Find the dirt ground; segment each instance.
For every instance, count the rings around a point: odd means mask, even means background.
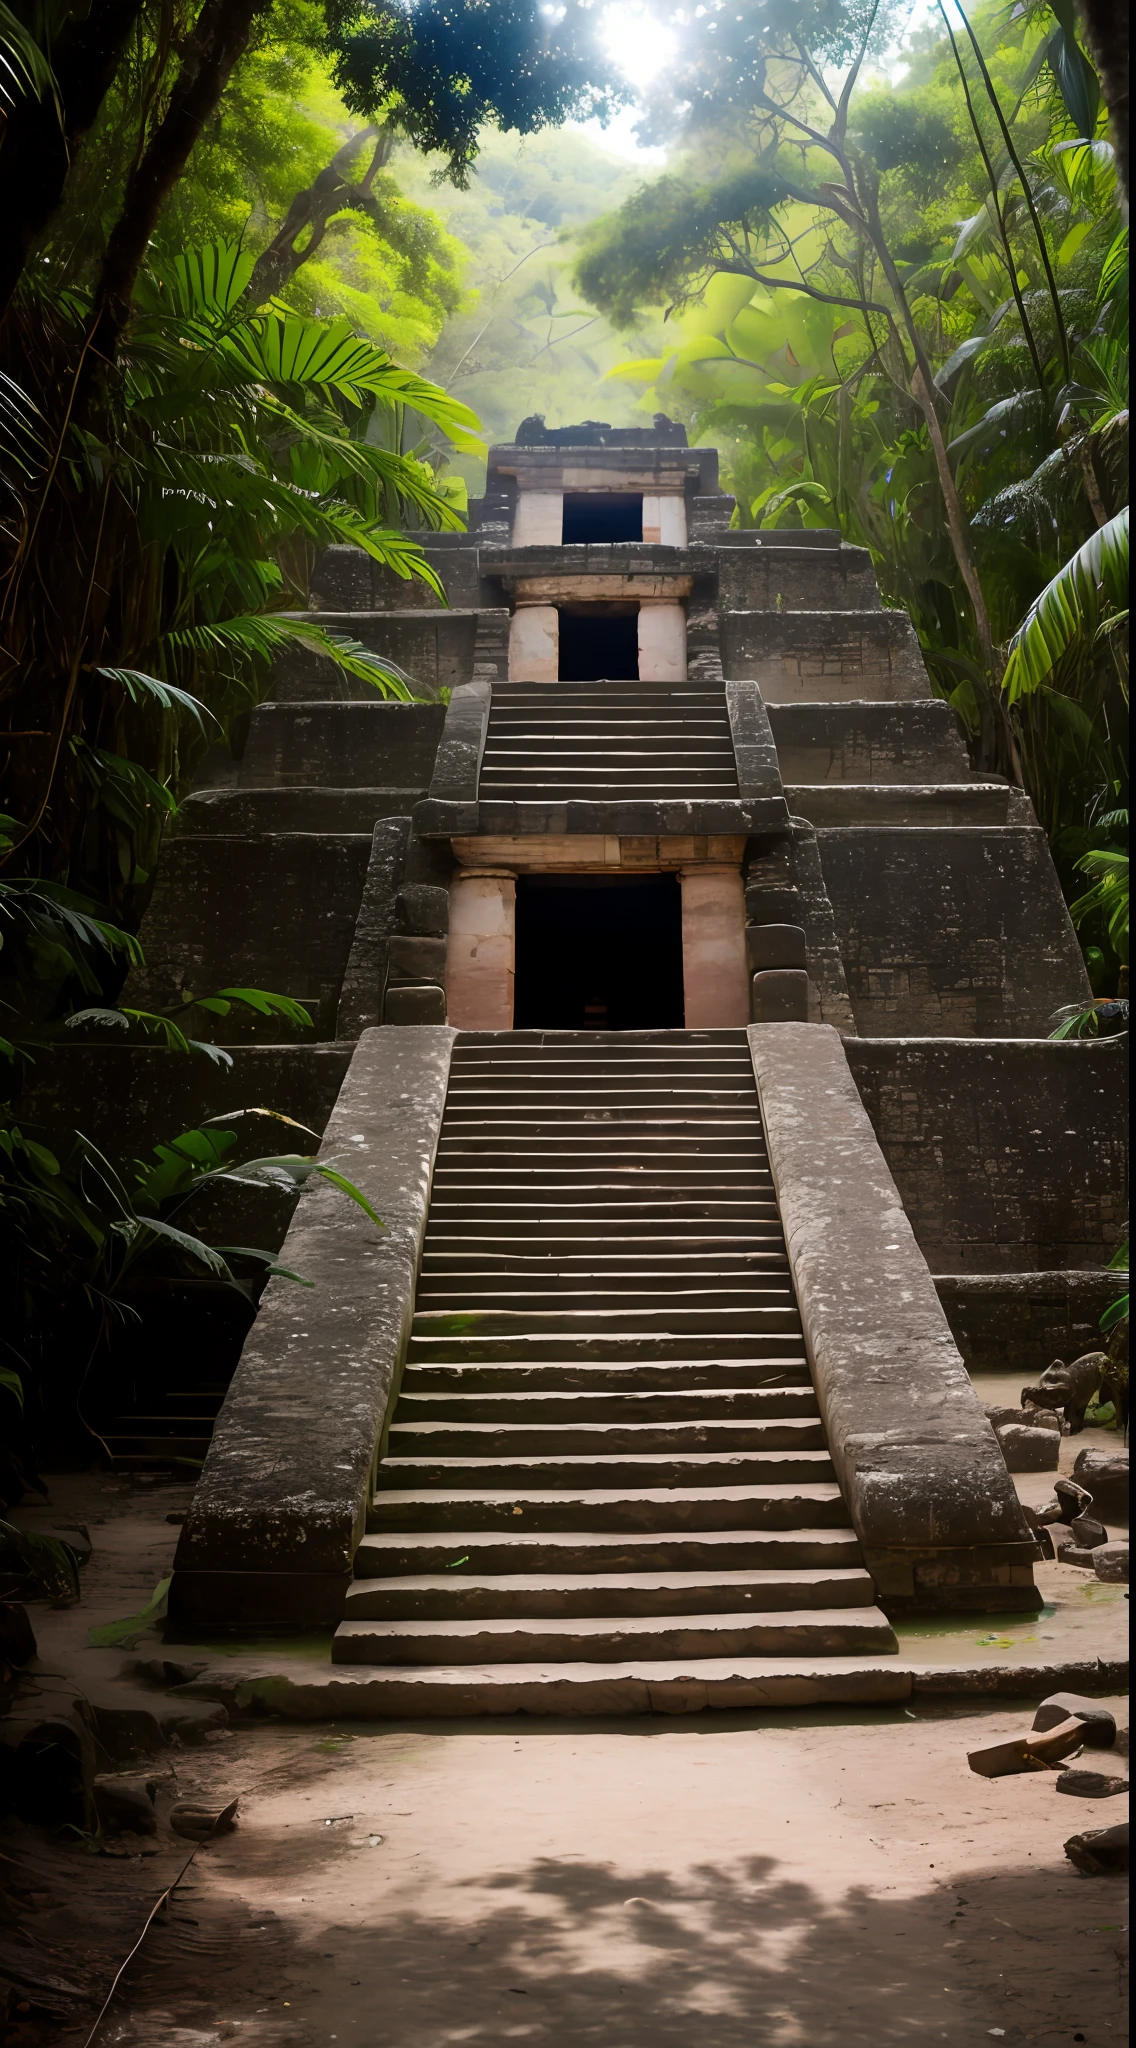
[[[171,1747],[143,1768],[158,1782],[159,1834],[94,1844],[9,1823],[0,1833],[0,1875],[41,1983],[57,1983],[54,2019],[31,1999],[9,2026],[9,2048],[85,2047],[98,2002],[191,1847],[170,1833],[165,1816],[172,1799],[241,1800],[238,1831],[201,1848],[172,1904],[154,1920],[97,2040],[125,2048],[310,2048],[329,2042],[398,2048],[797,2048],[880,2048],[906,2043],[1109,2044],[1125,2034],[1125,1879],[1080,1876],[1062,1855],[1069,1834],[1122,1819],[1122,1801],[1065,1797],[1051,1773],[987,1781],[967,1770],[966,1751],[1029,1725],[1031,1706],[1002,1700],[994,1708],[953,1705],[716,1714],[619,1722],[239,1723],[197,1747]],[[120,1652],[81,1650],[89,1623],[138,1610],[165,1565],[186,1487],[84,1480],[95,1550],[81,1607],[38,1618],[42,1674],[82,1668],[92,1692],[134,1663]],[[59,1488],[58,1515],[82,1505],[81,1489]],[[1109,1761],[1126,1771],[1127,1735]],[[162,1652],[149,1635],[133,1657]]]

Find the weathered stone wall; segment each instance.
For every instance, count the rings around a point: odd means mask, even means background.
[[[726,547],[719,554],[719,604],[723,614],[753,610],[772,613],[880,610],[880,599],[869,554],[857,548],[817,549],[798,547]]]
[[[333,545],[322,552],[311,581],[312,606],[321,613],[396,612],[443,608],[425,583],[416,578],[402,579],[379,564],[361,549]],[[477,546],[467,535],[445,535],[424,538],[421,551],[440,577],[451,607],[464,608],[497,603],[501,600],[480,584]]]
[[[296,998],[309,1005],[321,1036],[334,1036],[336,1006],[353,935],[371,846],[371,834],[333,835],[310,833],[241,838],[199,835],[169,842],[163,850],[154,895],[140,933],[147,964],[128,979],[125,1000],[144,1008],[164,1009],[177,1004],[187,989],[204,996],[226,986],[254,986]],[[247,1036],[277,1038],[293,1035],[275,1022],[250,1022],[238,1015],[211,1019],[198,1012],[193,1019],[195,1035],[227,1043]]]
[[[400,788],[422,794],[428,789],[445,720],[445,705],[372,702],[367,703],[265,704],[253,712],[239,774],[240,787],[299,786]]]
[[[722,553],[721,638],[725,676],[757,680],[769,705],[857,700],[905,701],[929,698],[930,688],[917,639],[906,615],[878,609],[850,610],[835,603],[841,592],[830,590],[829,561],[841,564],[841,555],[802,558],[821,565],[811,585],[815,609],[727,608],[725,593],[735,574]],[[832,596],[834,616],[818,609]]]
[[[277,1111],[319,1135],[323,1132],[347,1070],[352,1048],[343,1044],[232,1046],[231,1065],[222,1066],[202,1055],[184,1056],[153,1045],[75,1043],[54,1051],[27,1074],[16,1108],[21,1123],[65,1156],[78,1129],[116,1165],[147,1158],[155,1145],[215,1118],[244,1109],[265,1108]],[[213,1241],[242,1243],[278,1250],[296,1202],[295,1192],[262,1188],[229,1189],[198,1198],[183,1212],[184,1227],[213,1235]],[[252,1117],[234,1123],[242,1157],[316,1149],[303,1133],[269,1118]]]
[[[1038,828],[939,828],[858,826],[818,830],[818,846],[859,1033],[877,1036],[942,1035],[1031,1036],[1046,1035],[1058,1007],[1090,998],[1079,946],[1060,892],[1045,836]]]
[[[1127,1290],[1128,1274],[1094,1268],[1018,1274],[937,1276],[935,1285],[956,1342],[971,1374],[1008,1375],[1017,1383],[1011,1396],[1015,1403],[1021,1386],[1032,1382],[1056,1357],[1068,1361],[1101,1347],[1100,1319],[1107,1306]]]
[[[966,749],[954,712],[940,699],[899,704],[866,702],[769,705],[769,714],[783,780],[787,785],[832,783],[887,784],[963,783],[973,775]]]
[[[433,609],[352,613],[327,610],[307,615],[325,629],[361,643],[369,651],[387,658],[407,674],[420,689],[429,692],[458,687],[472,677],[479,614],[470,610],[442,610],[432,598]],[[377,698],[373,686],[347,676],[327,657],[297,642],[280,655],[273,670],[272,697],[274,702],[356,701],[374,704]],[[422,594],[419,602],[425,602],[424,585],[410,586]]]
[[[922,1250],[935,1274],[1043,1271],[1106,1265],[1126,1233],[1127,1042],[1123,1041],[848,1040],[844,1041],[848,1061]]]

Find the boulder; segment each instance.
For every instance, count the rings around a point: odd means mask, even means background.
[[[1070,1536],[1075,1543],[1086,1550],[1093,1550],[1107,1543],[1108,1539],[1107,1531],[1102,1523],[1086,1512],[1082,1512],[1069,1523]]]
[[[1089,1492],[1098,1515],[1107,1520],[1127,1521],[1129,1512],[1129,1453],[1127,1449],[1108,1450],[1085,1448],[1079,1452],[1074,1465],[1074,1478]]]
[[[1093,1552],[1077,1543],[1070,1537],[1057,1541],[1056,1552],[1058,1561],[1089,1571],[1093,1570]]]
[[[141,1834],[156,1833],[157,1825],[154,1801],[157,1785],[155,1780],[138,1777],[105,1775],[96,1777],[92,1789],[94,1808],[101,1832],[107,1834],[130,1831]]]
[[[1057,1775],[1056,1788],[1060,1793],[1086,1798],[1103,1798],[1127,1794],[1129,1787],[1129,1778],[1098,1771],[1075,1768],[1066,1768]]]
[[[1059,1359],[1052,1361],[1035,1386],[1022,1388],[1021,1404],[1051,1409],[1061,1409],[1072,1433],[1077,1433],[1084,1427],[1085,1411],[1111,1366],[1108,1353],[1096,1350],[1067,1363]]]
[[[1072,1718],[1080,1719],[1084,1728],[1083,1740],[1087,1748],[1112,1748],[1116,1738],[1116,1722],[1111,1710],[1090,1698],[1060,1691],[1046,1697],[1037,1708],[1032,1725],[1034,1732],[1045,1732]]]
[[[1129,1584],[1129,1543],[1125,1542],[1109,1542],[1095,1548],[1092,1553],[1093,1567],[1098,1580],[1108,1583]]]
[[[1129,1823],[1123,1823],[1108,1828],[1083,1831],[1067,1840],[1064,1846],[1066,1857],[1082,1872],[1093,1875],[1127,1872],[1129,1868]]]
[[[1086,1490],[1075,1481],[1063,1477],[1057,1479],[1053,1485],[1059,1508],[1058,1519],[1070,1523],[1091,1506],[1091,1497]]]
[[[1013,1408],[1008,1406],[985,1405],[985,1414],[996,1431],[1008,1426],[1022,1426],[1034,1428],[1046,1428],[1061,1435],[1061,1418],[1052,1411],[1041,1409]]]
[[[1059,1464],[1061,1441],[1060,1434],[1049,1428],[1033,1428],[1017,1421],[996,1428],[996,1434],[1008,1471],[1021,1473],[1056,1470]]]

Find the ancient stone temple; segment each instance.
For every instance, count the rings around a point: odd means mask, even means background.
[[[349,549],[331,549],[317,571],[318,617],[398,662],[429,702],[383,704],[306,653],[282,662],[271,700],[252,713],[242,755],[188,801],[144,928],[146,1000],[248,983],[300,997],[318,1020],[317,1041],[261,1020],[226,1072],[180,1078],[135,1054],[132,1113],[140,1129],[174,1084],[194,1115],[269,1103],[308,1123],[385,1219],[383,1235],[328,1185],[310,1185],[291,1217],[282,1261],[316,1285],[272,1281],[222,1403],[178,1556],[170,1611],[182,1631],[335,1624],[335,1661],[367,1667],[392,1711],[574,1710],[775,1698],[777,1674],[810,1674],[822,1697],[887,1697],[894,1622],[911,1613],[1035,1606],[1032,1540],[972,1375],[1028,1373],[1092,1340],[1121,1223],[1117,1043],[1050,1043],[1052,1012],[1089,992],[1046,842],[1021,791],[974,776],[952,710],[932,693],[910,621],[881,604],[868,556],[831,533],[733,530],[715,455],[662,418],[650,429],[524,427],[514,445],[494,448],[468,533],[429,540],[450,607]],[[195,1405],[172,1388],[163,1414],[119,1426],[148,1444]],[[288,1212],[266,1196],[261,1229],[283,1235]]]

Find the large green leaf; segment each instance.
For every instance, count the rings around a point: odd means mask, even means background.
[[[1052,673],[1059,661],[1079,642],[1091,643],[1098,627],[1102,597],[1119,610],[1126,606],[1129,568],[1128,507],[1090,537],[1037,597],[1011,642],[1002,686],[1011,703],[1036,690]]]

